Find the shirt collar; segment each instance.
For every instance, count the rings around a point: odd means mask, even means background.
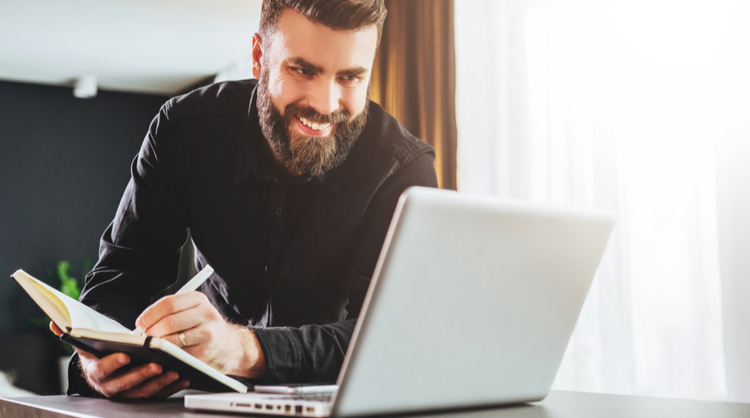
[[[275,172],[272,166],[271,161],[272,157],[269,150],[265,144],[265,140],[260,127],[257,105],[257,92],[258,86],[257,83],[251,94],[247,118],[248,133],[247,148],[247,160],[254,175],[261,180],[283,182]],[[335,194],[340,194],[342,186],[345,162],[329,171],[313,177],[309,176],[301,176],[294,178],[284,180],[283,183],[302,183],[315,180],[322,184],[327,190]],[[249,174],[247,169],[244,173]]]
[[[329,171],[316,176],[316,179],[329,191],[334,194],[340,194],[342,188],[344,176],[345,168],[345,161],[338,166]]]

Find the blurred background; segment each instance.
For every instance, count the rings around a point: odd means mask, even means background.
[[[416,135],[436,147],[440,187],[547,203],[597,207],[617,211],[618,222],[552,389],[750,402],[750,286],[750,86],[750,15],[750,5],[740,0],[385,0],[389,14],[374,67],[372,97]],[[153,117],[168,98],[217,81],[250,78],[250,40],[258,25],[261,0],[129,0],[0,0],[0,270],[10,275],[19,267],[55,286],[83,276],[97,256],[98,238],[112,219],[129,176],[129,168]],[[9,277],[0,284],[0,394],[60,394],[58,362],[68,354],[47,330],[44,316]]]

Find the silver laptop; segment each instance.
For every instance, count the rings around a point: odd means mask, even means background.
[[[549,391],[614,224],[612,213],[586,209],[555,207],[440,190],[414,187],[405,192],[398,203],[337,383],[338,390],[314,387],[256,387],[256,393],[187,395],[184,400],[186,408],[243,413],[306,416],[348,416],[414,412],[530,402],[543,399]]]

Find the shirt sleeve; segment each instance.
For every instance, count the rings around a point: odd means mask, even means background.
[[[417,155],[389,177],[378,190],[369,206],[365,215],[366,222],[364,238],[360,242],[356,252],[354,266],[347,285],[348,301],[346,306],[347,316],[345,320],[323,325],[307,325],[296,328],[286,327],[258,328],[254,329],[263,350],[268,367],[264,378],[257,380],[247,380],[248,384],[274,384],[295,382],[304,383],[335,383],[342,364],[373,273],[394,212],[401,194],[409,187],[414,186],[437,187],[437,179],[434,167],[434,153],[426,151]]]
[[[126,327],[132,329],[136,318],[152,302],[151,297],[176,281],[180,249],[187,238],[188,216],[183,151],[179,142],[175,141],[171,131],[166,103],[153,120],[139,153],[131,164],[131,177],[120,203],[115,217],[100,239],[99,260],[87,277],[80,301],[103,314],[116,320]],[[78,365],[78,356],[71,360],[68,394],[94,395],[81,375]]]

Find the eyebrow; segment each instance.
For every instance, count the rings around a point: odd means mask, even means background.
[[[284,65],[289,66],[294,66],[320,73],[324,71],[322,67],[318,66],[307,61],[302,58],[298,57],[293,57],[284,60]]]
[[[283,64],[287,66],[294,66],[319,73],[323,73],[324,69],[320,66],[311,63],[300,57],[294,57],[283,60]],[[337,76],[360,76],[364,74],[368,73],[369,70],[363,67],[356,67],[354,68],[342,70],[337,73]]]
[[[340,71],[336,74],[339,76],[361,76],[367,73],[368,73],[369,70],[363,67],[355,67],[357,68],[348,69]]]

